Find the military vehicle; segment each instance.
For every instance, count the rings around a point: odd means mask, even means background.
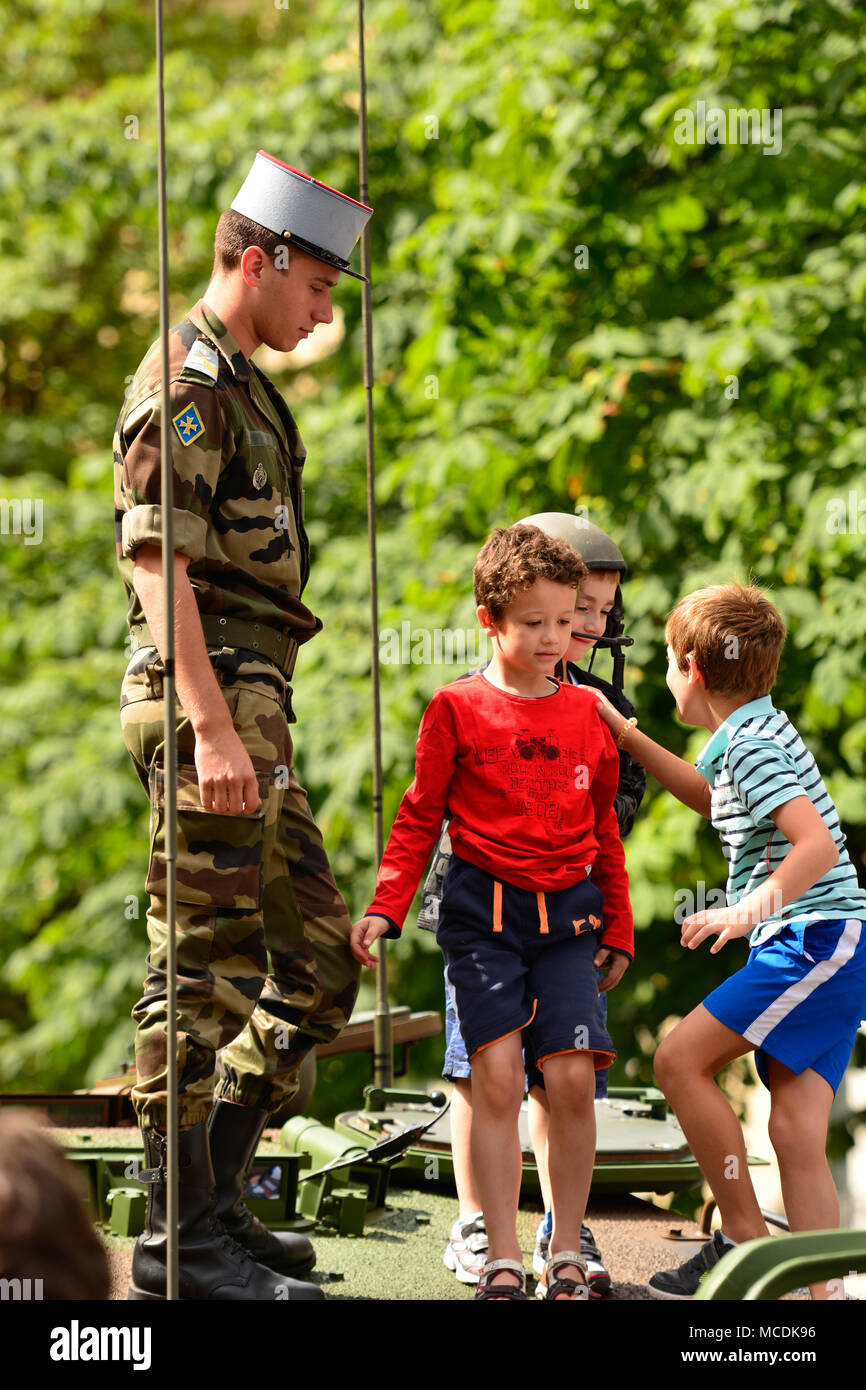
[[[438,1080],[419,1090],[369,1084],[359,1108],[335,1114],[330,1124],[303,1115],[315,1078],[315,1062],[309,1061],[293,1109],[280,1128],[265,1130],[246,1180],[245,1198],[250,1209],[271,1228],[305,1230],[314,1238],[318,1264],[312,1276],[331,1300],[471,1300],[473,1287],[458,1283],[442,1259],[456,1211],[450,1144],[448,1086]],[[612,1277],[608,1300],[647,1300],[649,1274],[685,1260],[708,1237],[715,1204],[705,1203],[695,1221],[677,1211],[701,1191],[701,1173],[661,1092],[641,1087],[611,1087],[607,1100],[596,1100],[597,1152],[587,1218]],[[127,1068],[90,1088],[71,1093],[17,1093],[0,1096],[0,1105],[32,1106],[44,1112],[82,1173],[115,1271],[112,1297],[124,1298],[132,1247],[145,1219],[146,1188],[136,1177],[142,1166],[142,1148],[129,1097],[133,1076]],[[774,1300],[814,1279],[866,1271],[866,1232],[840,1231],[778,1236],[746,1244],[703,1280],[699,1300]],[[519,1119],[524,1162],[519,1225],[522,1247],[529,1258],[543,1205],[523,1110]],[[441,1030],[439,1015],[392,1009],[391,1028],[405,1071],[410,1045]],[[320,1055],[374,1050],[374,1015],[357,1013],[340,1039]],[[779,1232],[787,1231],[783,1217],[764,1213]]]

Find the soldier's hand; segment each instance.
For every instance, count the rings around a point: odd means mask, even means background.
[[[223,814],[239,815],[255,813],[261,805],[257,779],[251,759],[242,741],[233,728],[229,726],[214,739],[200,732],[196,736],[195,759],[202,805],[207,810]]]
[[[377,938],[385,933],[391,927],[388,919],[378,915],[369,915],[354,923],[351,929],[350,946],[353,954],[358,961],[364,965],[372,967],[377,964],[378,958],[370,953],[369,948]]]

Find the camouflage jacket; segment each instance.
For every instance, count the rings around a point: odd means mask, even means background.
[[[443,824],[439,841],[434,852],[422,892],[422,903],[416,926],[424,930],[437,931],[439,908],[445,876],[452,857],[452,850],[447,819]],[[646,788],[646,773],[644,768],[624,750],[619,749],[620,772],[614,806],[621,838],[629,834]],[[634,714],[634,707],[625,695],[608,682],[569,663],[569,670],[577,676],[579,685],[588,685],[600,690],[616,709],[628,718]]]
[[[216,314],[201,299],[169,335],[170,402],[168,435],[173,473],[174,549],[190,557],[188,575],[201,613],[267,625],[304,643],[322,628],[321,621],[300,601],[309,573],[309,546],[303,523],[304,505],[302,478],[305,450],[292,415],[273,383],[241,351]],[[161,545],[160,431],[161,398],[160,344],[156,341],[148,351],[128,389],[114,435],[114,481],[116,557],[128,599],[127,621],[131,625],[145,619],[132,580],[135,548],[144,543]]]

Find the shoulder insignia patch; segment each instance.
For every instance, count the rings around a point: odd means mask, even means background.
[[[172,419],[172,423],[181,442],[185,446],[189,445],[206,432],[195,404],[191,404],[180,411]]]
[[[183,370],[191,369],[216,382],[219,371],[219,359],[217,351],[203,340],[198,339],[191,348],[183,365]]]

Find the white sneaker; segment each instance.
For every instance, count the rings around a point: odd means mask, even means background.
[[[483,1271],[488,1253],[488,1239],[482,1212],[477,1212],[462,1222],[458,1218],[452,1226],[448,1245],[443,1256],[443,1262],[448,1269],[454,1272],[459,1282],[467,1284],[477,1284]]]

